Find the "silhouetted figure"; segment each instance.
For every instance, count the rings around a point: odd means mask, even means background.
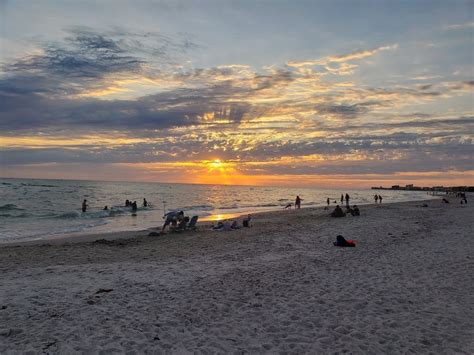
[[[449,204],[450,203],[449,200],[448,200],[445,198],[442,199],[443,203]]]
[[[129,207],[131,203],[128,199],[125,201],[125,207]]]
[[[382,203],[382,199],[383,199],[381,195],[378,195],[379,203],[381,204]]]
[[[136,213],[138,208],[137,206],[137,202],[135,200],[132,204],[131,202],[132,212],[135,213]]]
[[[346,193],[345,196],[346,205],[348,208],[349,204],[350,197],[348,193]]]
[[[379,198],[377,194],[375,194],[374,197],[375,202],[377,205],[378,199]]]
[[[148,207],[148,202],[145,197],[143,200],[143,207]]]
[[[184,217],[184,212],[182,211],[172,211],[167,213],[162,217],[167,219],[165,221],[165,222],[162,228],[162,232],[165,230],[166,226],[170,225],[171,224],[174,226],[176,226],[178,222],[180,222]]]
[[[340,201],[342,205],[344,201],[344,196],[345,195],[341,194],[341,198]]]
[[[85,198],[82,204],[82,211],[83,213],[86,212],[88,206],[87,201]]]
[[[296,197],[295,204],[295,209],[300,209],[302,199],[297,195]]]
[[[353,205],[355,206],[351,209],[351,212],[350,212],[352,216],[360,216],[360,211],[357,205]]]
[[[284,208],[285,209],[291,209],[292,205],[292,203],[288,203]]]
[[[330,204],[330,200],[328,197],[326,201],[327,203],[327,207],[326,205],[325,209],[329,209],[328,208]]]
[[[243,221],[243,227],[251,227],[251,222],[250,224],[251,219],[251,215],[249,214]]]
[[[351,240],[346,240],[342,235],[338,235],[336,238],[336,242],[333,243],[334,246],[343,247],[354,247],[356,246],[354,242]]]
[[[339,205],[337,205],[333,212],[329,215],[332,217],[345,217],[345,214],[342,209],[341,209]]]
[[[108,210],[108,206],[106,205],[103,210]]]

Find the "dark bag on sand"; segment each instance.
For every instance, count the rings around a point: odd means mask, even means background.
[[[346,247],[354,247],[356,246],[354,241],[350,240],[346,240],[342,235],[338,235],[336,238],[336,242],[332,243],[335,245],[333,246]]]

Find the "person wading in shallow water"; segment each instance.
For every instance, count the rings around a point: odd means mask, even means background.
[[[82,204],[82,212],[86,212],[88,206],[87,201],[85,198]]]

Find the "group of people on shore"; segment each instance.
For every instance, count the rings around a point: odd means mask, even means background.
[[[381,195],[375,194],[374,196],[374,200],[377,205],[377,203],[378,201],[381,205],[383,198]]]
[[[138,206],[137,201],[133,201],[126,199],[124,207],[132,208],[131,209],[132,213],[136,213],[138,209]],[[87,202],[87,199],[84,199],[82,205],[82,211],[83,213],[87,212],[87,207],[88,209],[89,205]],[[143,207],[149,207],[150,205],[148,201],[147,201],[145,197],[143,200]],[[109,210],[109,209],[108,205],[105,205],[103,209],[105,211]]]

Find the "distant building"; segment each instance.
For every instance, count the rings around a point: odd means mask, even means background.
[[[400,188],[400,186],[398,185],[392,185],[391,189],[395,190],[399,190]]]

